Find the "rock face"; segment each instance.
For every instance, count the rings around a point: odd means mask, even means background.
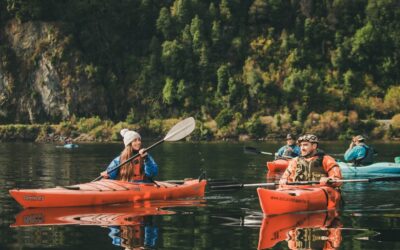
[[[73,114],[83,116],[88,114],[106,117],[109,111],[105,99],[105,92],[103,87],[88,76],[84,69],[87,65],[83,61],[78,50],[69,44],[73,42],[72,36],[66,36],[62,31],[63,24],[57,23],[29,22],[23,23],[14,20],[9,22],[0,32],[0,36],[5,38],[0,40],[0,46],[8,48],[7,55],[0,57],[0,123],[11,122],[32,123],[44,121],[55,122],[69,118]]]

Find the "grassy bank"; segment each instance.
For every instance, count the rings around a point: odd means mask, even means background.
[[[268,140],[281,139],[288,133],[301,134],[306,132],[317,134],[321,139],[334,140],[345,140],[356,134],[362,134],[371,139],[400,139],[400,114],[396,115],[390,120],[359,120],[356,112],[350,112],[346,115],[342,112],[333,112],[329,111],[322,114],[310,113],[303,124],[291,120],[289,113],[270,116],[253,117],[249,120],[243,120],[240,114],[228,114],[215,120],[208,120],[204,122],[197,120],[196,129],[188,139],[193,141],[208,140]],[[138,131],[143,137],[152,138],[159,138],[165,135],[172,126],[182,119],[177,118],[165,119],[154,119],[137,123],[130,123],[125,121],[116,123],[109,120],[103,120],[97,117],[89,118],[76,118],[56,124],[16,124],[0,125],[0,141],[25,141],[48,142],[63,142],[65,138],[71,138],[76,142],[97,142],[120,141],[119,131],[123,128],[127,128]]]

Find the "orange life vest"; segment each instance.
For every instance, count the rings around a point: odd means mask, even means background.
[[[322,177],[327,177],[328,175],[324,169],[322,165],[322,162],[324,155],[317,155],[310,158],[306,159],[303,157],[299,157],[294,159],[296,166],[295,172],[294,175],[294,181],[313,181],[318,180]]]
[[[140,181],[145,179],[144,168],[144,162],[142,157],[137,157],[139,158],[134,159],[133,162],[134,173],[133,180],[136,181]]]

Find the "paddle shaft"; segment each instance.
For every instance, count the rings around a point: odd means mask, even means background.
[[[378,177],[374,178],[358,179],[349,179],[333,180],[329,180],[328,183],[344,183],[365,182],[369,182],[390,181],[400,181],[400,176],[392,176],[388,177]],[[238,183],[234,184],[222,185],[215,186],[211,186],[210,188],[215,190],[222,189],[239,189],[245,187],[274,187],[279,184],[277,183],[251,183],[249,184]],[[318,184],[321,182],[317,181],[300,181],[296,182],[292,182],[285,184],[288,185],[307,185]]]
[[[269,155],[274,155],[274,153],[262,151],[260,151],[260,154]]]
[[[244,149],[245,153],[256,154],[272,155],[277,157],[279,159],[291,159],[295,157],[287,156],[278,156],[274,153],[263,151],[261,151],[253,147],[244,147]]]

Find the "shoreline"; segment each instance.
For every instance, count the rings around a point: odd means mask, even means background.
[[[67,127],[64,123],[51,125],[47,124],[14,124],[0,125],[0,142],[29,142],[50,143],[63,144],[65,139],[71,138],[73,143],[112,143],[120,141],[119,131],[123,128],[133,129],[140,132],[144,138],[159,138],[166,133],[169,129],[178,119],[163,120],[158,126],[148,126],[145,128],[136,124],[118,123],[112,126],[102,126],[104,125],[93,126],[89,129],[84,126],[80,127],[71,124]],[[204,128],[202,124],[198,123],[195,130],[185,141],[204,142],[221,142],[225,141],[238,142],[283,142],[287,132],[276,133],[274,131],[263,137],[256,137],[249,134],[242,133],[233,135],[221,136],[221,130],[214,128]],[[370,138],[369,141],[400,142],[400,138],[394,137],[388,138],[383,136]],[[349,140],[342,136],[335,138],[327,138],[317,134],[320,139],[327,142],[332,141],[346,141]],[[384,135],[389,132],[389,129],[380,133]]]

